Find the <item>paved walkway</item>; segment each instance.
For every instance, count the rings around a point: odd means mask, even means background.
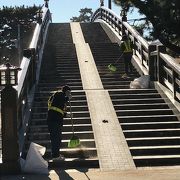
[[[50,175],[31,175],[5,176],[0,177],[1,180],[152,180],[156,179],[161,180],[179,180],[180,178],[180,169],[176,169],[160,170],[162,169],[156,170],[135,170],[115,171],[101,171],[98,169],[92,169],[86,170],[88,169],[76,170],[67,170],[55,171],[57,170],[50,171]]]
[[[72,33],[73,41],[75,45],[76,49],[81,76],[83,87],[86,93],[87,100],[95,139],[97,150],[98,157],[99,159],[100,169],[105,171],[108,170],[119,170],[136,169],[128,147],[127,143],[123,134],[117,118],[116,113],[109,95],[108,91],[104,89],[98,72],[90,49],[89,45],[85,42],[81,28],[79,23],[71,23],[71,29]],[[105,122],[102,121],[105,120]]]

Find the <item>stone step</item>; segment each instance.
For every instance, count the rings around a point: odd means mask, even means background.
[[[162,145],[160,146],[171,145],[180,145],[180,136],[175,136],[177,137],[147,137],[143,138],[145,137],[139,138],[126,138],[127,142],[129,146],[129,147],[140,146],[158,146]]]
[[[50,79],[54,81],[57,81],[55,80],[59,79],[60,76],[63,80],[64,77],[64,80],[70,80],[72,78],[80,79],[81,78],[80,74],[73,74],[73,77],[72,74],[67,74],[63,73],[65,74],[55,73],[51,75],[52,74],[48,74],[48,77],[47,74],[48,73],[41,73],[41,78],[43,79],[47,79],[47,77]]]
[[[173,121],[177,121],[177,117],[173,114],[174,115],[152,115],[146,116],[148,115],[140,116],[118,116],[118,119],[120,123],[133,122],[131,123],[136,122],[166,122]]]
[[[56,87],[38,87],[38,90],[41,91],[47,91],[47,90],[51,91],[55,91],[59,90],[62,86],[63,85],[66,83],[64,83],[61,85]],[[79,85],[71,86],[71,89],[74,90],[83,90],[82,84],[80,83]]]
[[[161,155],[157,156],[133,156],[133,159],[137,167],[138,166],[144,167],[146,166],[150,167],[151,166],[171,166],[180,165],[180,155]]]
[[[78,148],[62,148],[61,147],[60,152],[66,159],[69,158],[76,158],[80,159],[85,158],[97,158],[97,152],[96,148],[90,147],[91,148],[87,147],[81,146]],[[46,152],[44,156],[45,159],[50,159],[51,157],[51,151],[48,147],[46,150]]]
[[[129,86],[129,79],[128,81],[126,80],[121,81],[117,80],[115,81],[108,82],[110,81],[103,82],[104,87],[107,86],[113,86],[111,87],[115,86],[113,87],[120,86]]]
[[[43,107],[41,106],[46,107],[47,107],[47,101],[45,100],[41,101],[35,101],[34,103],[34,107]],[[87,105],[87,101],[85,100],[73,101],[72,99],[71,104],[73,106],[77,106],[81,104],[82,105]]]
[[[71,108],[72,112],[79,111],[88,111],[88,107],[86,106],[72,106]],[[32,112],[37,113],[47,112],[47,107],[41,107],[43,106],[39,107],[37,106],[32,108]],[[68,105],[67,110],[68,113],[70,110]],[[36,101],[38,101],[37,99]]]
[[[111,88],[118,89],[127,89],[129,87],[129,83],[127,81],[126,83],[119,85],[103,85],[104,87],[104,89],[113,89]]]
[[[79,168],[99,168],[99,162],[96,156],[96,158],[95,158],[66,158],[65,161],[61,162],[63,161],[55,161],[53,162],[52,160],[48,160],[48,168],[51,169],[51,168],[53,169],[58,167],[59,168],[72,169],[70,168],[75,169],[78,167]]]
[[[117,110],[116,112],[117,116],[136,116],[134,115],[139,116],[143,116],[145,113],[146,117],[148,115],[169,115],[173,114],[172,110],[170,109],[142,109],[140,110]]]
[[[135,147],[131,147],[130,149],[132,156],[147,156],[154,155],[152,156],[157,155],[180,155],[180,145],[174,145],[170,146],[147,146]]]
[[[138,93],[140,94],[136,93],[134,94],[111,94],[111,98],[114,99],[112,98],[117,98],[121,99],[119,98],[126,99],[133,99],[133,98],[137,99],[140,98],[138,99],[151,98],[161,98],[160,94],[156,93]]]
[[[54,82],[49,83],[43,82],[45,83],[40,83],[39,82],[38,87],[47,87],[45,88],[52,87],[59,87],[60,86],[61,88],[60,84],[63,84],[61,85],[66,84],[61,82],[61,83],[56,82],[58,83]],[[82,84],[82,83],[80,80],[79,82],[77,81],[75,82],[71,82],[71,86],[74,86]]]
[[[53,96],[53,93],[46,93],[40,92],[42,93],[36,93],[35,96],[35,100],[44,100],[42,101],[46,100],[47,101],[52,94]],[[86,100],[86,97],[84,93],[82,94],[81,92],[81,95],[75,95],[74,93],[70,93],[72,94],[72,99],[70,99],[74,101],[77,100]]]
[[[123,130],[130,130],[137,129],[135,130],[142,129],[159,129],[174,128],[180,128],[180,122],[178,121],[173,122],[173,121],[171,122],[148,122],[132,123],[120,123],[121,126]]]
[[[81,79],[76,78],[78,79],[69,78],[65,78],[67,79],[63,80],[63,82],[66,82],[66,84],[71,84],[73,82],[79,82],[80,84],[81,80]],[[42,79],[42,77],[39,82],[40,84],[43,83],[52,83],[52,79],[50,79],[46,77],[47,78]],[[53,83],[57,83],[62,84],[62,80],[63,79],[58,78],[60,77],[54,78],[53,76]]]
[[[92,25],[91,25],[88,23],[80,23],[80,24],[83,34],[85,41],[85,42],[90,43],[97,43],[101,42],[106,43],[104,42],[111,43],[111,41],[99,23],[92,23]]]
[[[152,94],[156,93],[154,94],[158,93],[159,94],[156,89],[128,89],[118,90],[112,89],[108,91],[110,95],[119,94],[120,95],[121,94],[125,95],[123,94],[136,94],[134,95],[139,94],[150,94],[148,93]]]
[[[45,97],[43,96],[48,97],[54,93],[55,93],[55,91],[51,91],[47,90],[49,91],[40,91],[42,92],[37,91],[35,92],[35,96],[42,96]],[[83,90],[77,91],[79,90],[72,90],[71,93],[73,97],[78,97],[85,96],[85,92]]]
[[[80,139],[81,146],[84,147],[95,147],[95,143],[94,139]],[[47,148],[50,148],[51,146],[50,140],[42,140],[34,139],[33,142],[41,145]],[[71,140],[69,139],[67,140],[62,140],[61,144],[61,148],[68,148],[68,142]],[[28,143],[27,145],[29,148],[29,146],[31,142],[30,141],[26,142]]]
[[[126,138],[131,138],[135,137],[133,138],[153,137],[166,137],[170,136],[168,137],[180,136],[180,128],[175,128],[177,129],[148,129],[148,131],[143,130],[145,131],[140,130],[138,131],[139,130],[134,131],[128,130],[123,131]]]
[[[89,117],[89,111],[79,111],[77,112],[73,112],[73,116],[74,118],[81,117]],[[32,115],[32,118],[36,118],[34,119],[39,118],[43,118],[43,119],[47,118],[47,112],[35,113],[35,111]]]
[[[123,99],[115,98],[117,99],[112,99],[112,101],[114,105],[121,104],[132,104],[139,103],[137,104],[151,103],[149,104],[154,103],[162,103],[166,102],[164,100],[166,99],[160,98],[151,98],[137,99],[138,98],[132,99]]]
[[[145,109],[169,109],[169,108],[168,104],[164,103],[154,103],[152,104],[128,104],[124,105],[122,104],[118,105],[114,105],[115,110],[132,110],[136,109],[134,110],[140,109],[138,110]]]
[[[28,139],[29,141],[33,141],[35,139],[41,140],[45,140],[50,139],[50,135],[49,132],[36,132],[32,133],[29,133],[28,135]],[[77,131],[75,132],[77,136],[81,139],[94,139],[93,131]],[[72,132],[62,132],[62,139],[67,140],[69,140],[72,136]]]
[[[79,117],[77,118],[73,118],[73,124],[90,124],[91,122],[91,121],[90,117],[81,117],[81,118]],[[38,118],[40,119],[36,118],[38,119],[32,119],[30,123],[32,125],[46,125],[47,123],[47,122],[46,118],[41,118],[43,119]],[[65,125],[71,124],[71,119],[69,118],[64,118],[63,123]]]
[[[48,130],[48,126],[46,125],[41,125],[37,126],[35,125],[31,125],[29,129],[29,131],[30,133],[35,132],[33,133],[38,132],[42,132],[46,133],[44,132],[49,132]],[[74,129],[75,133],[77,131],[83,131],[81,132],[86,131],[92,131],[92,127],[91,124],[74,124]],[[62,132],[72,132],[72,125],[63,125]]]

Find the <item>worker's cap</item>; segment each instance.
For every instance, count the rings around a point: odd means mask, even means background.
[[[71,88],[67,85],[66,85],[62,87],[62,91],[65,92],[69,90],[70,92],[71,90]]]

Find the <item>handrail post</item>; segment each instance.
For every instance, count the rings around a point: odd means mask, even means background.
[[[153,53],[152,52],[156,50],[156,45],[149,45],[148,51],[149,63],[148,62],[149,66],[149,71],[150,79],[151,81],[155,81],[156,79],[156,71],[157,67],[155,66],[157,66],[156,59],[155,60],[156,56],[151,54]]]
[[[161,59],[160,54],[162,51],[164,53],[166,51],[165,46],[162,45],[158,45],[157,48],[157,79],[162,85],[163,83],[163,77],[162,79],[163,75],[163,69],[162,66],[163,68],[163,63]]]
[[[179,101],[179,100],[176,95],[176,91],[178,88],[178,86],[176,82],[176,77],[178,77],[178,75],[173,69],[172,71],[172,82],[173,92],[173,96],[174,100]]]

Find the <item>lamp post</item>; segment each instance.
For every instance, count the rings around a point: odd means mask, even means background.
[[[17,85],[17,75],[19,70],[21,70],[20,68],[13,66],[8,62],[7,63],[0,66],[0,86],[4,86],[4,87],[1,92],[1,111],[2,131],[2,160],[3,164],[2,168],[4,173],[8,173],[12,174],[21,172],[20,171],[19,152],[18,136],[17,127],[17,91],[11,86]]]
[[[121,11],[120,16],[122,16],[122,21],[128,22],[127,21],[127,11],[124,7]]]
[[[100,6],[104,6],[104,0],[100,0]]]
[[[126,8],[122,8],[120,15],[122,17],[122,21],[127,22],[127,9]],[[126,38],[125,28],[122,22],[122,32],[121,37],[122,35],[122,40],[124,40],[125,36]]]
[[[36,18],[38,23],[41,24],[42,22],[42,16],[43,12],[40,8],[36,13]]]
[[[48,8],[48,4],[49,0],[44,0],[45,4],[45,7]]]
[[[112,8],[111,4],[111,0],[108,0],[108,8],[111,9]]]

